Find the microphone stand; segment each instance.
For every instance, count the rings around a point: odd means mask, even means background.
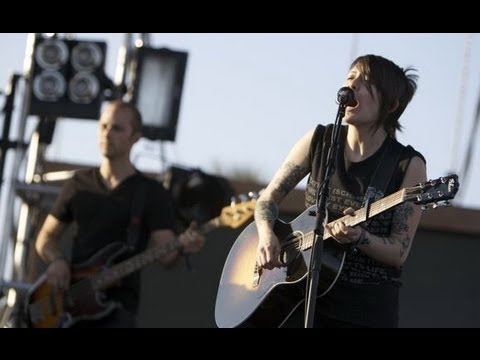
[[[327,216],[327,199],[329,192],[330,179],[334,171],[339,145],[341,122],[345,114],[346,106],[354,100],[354,91],[347,87],[340,88],[337,98],[339,105],[331,137],[331,142],[328,151],[327,160],[323,179],[318,178],[319,187],[317,201],[316,223],[314,230],[314,238],[312,246],[309,269],[307,277],[307,284],[305,300],[305,315],[304,324],[305,328],[312,328],[314,323],[314,319],[317,291],[321,267],[323,251],[323,232],[324,234],[323,223]],[[320,169],[317,176],[321,177],[321,171]]]

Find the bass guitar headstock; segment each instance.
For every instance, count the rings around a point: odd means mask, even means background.
[[[257,200],[259,196],[257,192],[249,192],[247,195],[243,194],[240,195],[236,198],[232,198],[230,205],[223,208],[219,217],[221,225],[230,227],[235,229],[243,225],[247,222],[252,218],[254,214],[255,206]]]

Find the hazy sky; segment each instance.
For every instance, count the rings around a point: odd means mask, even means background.
[[[227,176],[240,169],[255,173],[261,181],[267,182],[281,163],[296,140],[318,123],[326,124],[334,121],[337,109],[336,94],[344,80],[353,57],[369,53],[387,57],[402,67],[411,66],[416,68],[420,77],[418,92],[400,120],[405,130],[397,136],[402,143],[412,145],[426,157],[429,178],[437,178],[448,173],[461,171],[480,90],[480,36],[476,34],[215,34],[166,34],[154,33],[151,46],[188,51],[189,55],[176,139],[174,143],[164,143],[162,155],[168,162],[162,163],[160,142],[142,141],[134,150],[133,159],[139,168],[159,171],[171,163],[200,168],[208,173],[220,171]],[[96,121],[62,119],[57,125],[53,142],[47,153],[48,159],[88,164],[98,164],[100,160],[97,150]],[[0,34],[0,86],[4,89],[10,72],[22,72],[27,34],[5,34]],[[469,179],[460,179],[461,186],[455,205],[480,209],[480,192],[474,179],[480,175],[479,166],[473,166],[480,161],[480,147],[476,144]],[[124,33],[85,34],[77,33],[77,39],[108,41],[107,75],[114,76],[118,50],[124,39]],[[29,122],[37,121],[32,117]]]

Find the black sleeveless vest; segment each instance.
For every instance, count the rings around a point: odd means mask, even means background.
[[[349,207],[356,209],[361,208],[367,190],[373,202],[400,189],[408,165],[412,157],[419,156],[424,160],[423,156],[410,146],[404,146],[397,166],[385,193],[369,186],[388,142],[397,140],[387,138],[377,152],[368,158],[358,163],[346,163],[344,156],[344,150],[347,126],[343,126],[340,138],[340,146],[334,173],[331,179],[329,190],[328,213],[328,223],[342,216],[342,211]],[[394,297],[398,297],[398,291],[391,292],[392,286],[397,289],[400,285],[401,270],[379,262],[366,255],[360,250],[348,249],[344,265],[338,281],[331,291],[326,295],[335,297],[349,288],[356,287],[355,294],[342,295],[341,298],[346,296],[350,298],[361,296],[361,288],[373,287],[378,294],[372,297],[372,304],[366,304],[364,299],[358,301],[358,307],[355,311],[363,318],[371,313],[370,320],[362,321],[348,316],[342,320],[364,323],[374,326],[394,326],[395,320],[385,322],[375,323],[374,311],[382,312],[380,304],[374,305],[377,295],[381,298],[389,298],[388,292]],[[323,137],[326,127],[322,125],[318,125],[314,133],[310,148],[310,155],[311,172],[306,189],[305,202],[307,208],[316,204],[318,187],[318,174],[320,170],[323,153]],[[366,228],[370,233],[380,236],[389,236],[392,224],[393,209],[380,214],[369,221]],[[329,299],[322,299],[324,310],[333,317],[342,318],[342,306],[338,303],[347,299],[335,299],[335,306],[329,309]],[[392,315],[380,315],[379,318],[395,318],[396,314]],[[386,304],[385,312],[391,306]],[[335,308],[334,315],[329,311]],[[398,298],[390,300],[398,302]],[[344,303],[346,311],[348,305]]]

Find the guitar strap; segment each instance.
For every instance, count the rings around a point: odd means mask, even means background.
[[[406,148],[394,139],[389,137],[386,141],[388,141],[387,147],[384,151],[375,171],[371,178],[370,183],[365,193],[362,206],[368,205],[373,198],[374,194],[374,189],[380,190],[384,195],[396,169],[402,152]],[[323,179],[326,163],[327,153],[331,143],[331,140],[334,124],[328,124],[325,129],[324,133],[322,153],[320,169],[321,173],[321,177],[318,179]],[[344,135],[347,127],[345,126],[341,126],[342,136]]]
[[[136,187],[132,202],[132,205],[130,217],[130,222],[127,231],[127,241],[126,243],[128,251],[133,252],[136,248],[141,234],[142,214],[144,207],[146,197],[147,189],[146,181],[140,179],[139,183]]]
[[[370,183],[366,191],[363,202],[362,207],[370,203],[371,200],[376,200],[373,198],[375,189],[381,191],[384,196],[398,164],[401,154],[405,147],[393,138],[388,137],[387,139],[388,143],[382,155],[382,157],[370,181]]]

